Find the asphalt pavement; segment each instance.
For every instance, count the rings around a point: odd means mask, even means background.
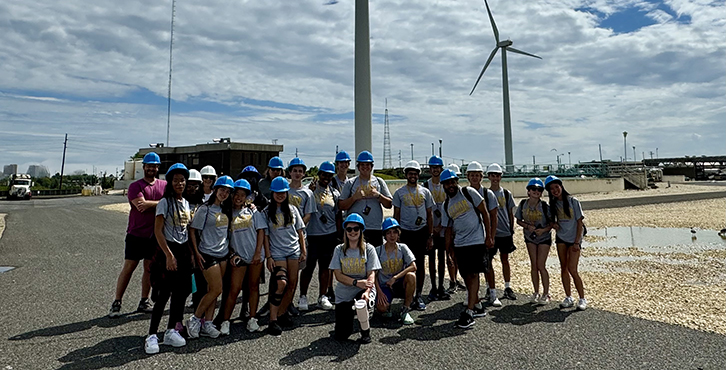
[[[105,316],[113,299],[115,283],[123,261],[123,245],[127,216],[121,213],[102,210],[99,205],[124,201],[120,196],[32,200],[27,202],[0,201],[0,213],[7,213],[5,233],[0,240],[0,266],[14,266],[18,268],[0,274],[0,369],[194,368],[198,369],[247,368],[329,368],[350,369],[399,368],[432,369],[571,369],[726,369],[726,337],[673,325],[625,316],[591,308],[583,312],[560,310],[555,303],[545,307],[532,307],[522,294],[517,301],[503,301],[505,307],[493,309],[470,330],[456,329],[453,324],[462,310],[463,293],[454,294],[452,301],[432,302],[426,311],[412,313],[417,323],[407,327],[373,318],[372,344],[340,343],[332,339],[334,313],[314,310],[296,319],[296,326],[277,339],[261,333],[248,334],[240,323],[233,323],[231,336],[215,339],[204,338],[190,341],[186,347],[173,349],[162,346],[160,355],[147,356],[142,349],[150,315],[130,313],[136,306],[140,293],[140,270],[135,274],[124,299],[122,318],[110,319]],[[524,290],[529,290],[529,282],[513,282]],[[553,273],[553,283],[558,284],[560,279]]]

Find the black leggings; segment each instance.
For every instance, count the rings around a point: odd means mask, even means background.
[[[353,309],[354,301],[347,301],[345,302],[336,303],[335,308],[335,322],[334,335],[336,339],[341,340],[347,339],[353,333],[356,314],[355,310]],[[362,289],[355,297],[355,299],[361,299],[362,295],[364,291]]]
[[[191,253],[188,244],[180,244],[168,241],[167,244],[177,261],[177,271],[168,271],[166,268],[166,256],[158,247],[152,263],[151,272],[152,285],[156,292],[156,298],[150,322],[149,330],[149,334],[157,334],[159,325],[165,309],[167,302],[171,298],[169,319],[167,329],[175,328],[176,324],[182,322],[185,307],[185,303],[191,289]]]

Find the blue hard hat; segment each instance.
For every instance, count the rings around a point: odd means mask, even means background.
[[[301,166],[303,167],[303,171],[305,171],[307,170],[307,166],[306,165],[302,159],[298,157],[295,157],[289,162],[288,169],[290,169],[294,166]]]
[[[270,191],[278,193],[287,192],[290,190],[289,183],[284,177],[280,176],[277,177],[271,181],[270,187]]]
[[[169,167],[168,172],[167,170],[166,176],[167,180],[172,180],[174,173],[180,173],[186,178],[184,179],[188,179],[190,173],[188,169],[184,164],[180,163],[176,163]]]
[[[357,223],[361,225],[364,232],[365,230],[365,222],[363,218],[359,214],[355,213],[352,213],[348,215],[343,223],[344,228],[348,223]]]
[[[395,218],[389,217],[384,220],[382,224],[382,231],[385,233],[388,229],[395,228],[400,228],[399,224]]]
[[[443,171],[440,176],[440,182],[442,182],[453,179],[457,179],[458,181],[458,176],[452,171],[449,169],[447,169]]]
[[[428,160],[428,165],[431,166],[444,166],[444,163],[442,158],[438,156],[434,155]]]
[[[350,162],[351,160],[351,158],[346,151],[341,151],[337,153],[335,157],[335,162],[343,162],[345,161]]]
[[[328,173],[332,174],[335,174],[335,165],[332,163],[328,161],[322,162],[319,168],[319,171]]]
[[[269,160],[268,165],[269,168],[278,169],[284,169],[284,164],[282,160],[282,159],[277,156],[276,156],[274,157],[273,157]]]
[[[154,152],[148,152],[143,158],[142,164],[160,164],[160,158],[158,154]]]
[[[556,176],[554,175],[550,175],[545,179],[544,186],[546,188],[548,188],[551,183],[555,182],[560,184],[561,185],[562,185],[562,181]]]
[[[260,179],[262,176],[254,166],[251,165],[246,167],[242,170],[240,175],[244,175],[249,173],[253,173],[258,178],[256,179]]]
[[[357,162],[360,163],[373,163],[374,161],[372,153],[368,151],[361,151],[357,158]]]
[[[229,176],[220,176],[216,181],[214,185],[214,188],[221,187],[226,187],[230,189],[234,189],[234,183],[233,179]]]
[[[244,189],[248,191],[248,193],[251,192],[251,187],[250,183],[246,180],[242,179],[240,179],[234,182],[234,188],[237,189]]]
[[[526,187],[527,188],[534,186],[542,188],[544,188],[544,184],[540,178],[532,178],[528,183]]]

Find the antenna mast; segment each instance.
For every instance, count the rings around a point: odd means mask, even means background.
[[[169,69],[168,92],[168,102],[167,121],[167,125],[166,146],[169,147],[170,127],[170,113],[171,99],[172,77],[172,57],[174,34],[175,3],[175,0],[172,0],[171,30],[169,60]]]
[[[384,159],[383,168],[393,168],[392,164],[390,142],[390,137],[389,122],[387,104],[387,99],[385,99],[385,107],[384,130],[384,153],[383,155]]]

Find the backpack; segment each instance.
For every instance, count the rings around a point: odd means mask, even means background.
[[[551,223],[548,204],[543,200],[539,199],[542,206],[543,212],[544,213],[547,224]],[[523,209],[524,206],[527,201],[527,199],[523,199],[520,203],[518,207],[519,209]]]

